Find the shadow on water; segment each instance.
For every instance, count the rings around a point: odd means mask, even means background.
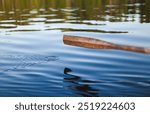
[[[81,76],[76,76],[71,74],[72,70],[68,68],[65,68],[64,71],[64,73],[66,77],[64,79],[64,83],[67,83],[67,88],[72,90],[74,92],[80,95],[80,96],[89,97],[95,97],[99,96],[99,90],[93,88],[90,84],[98,83],[95,81],[85,80],[80,77]]]

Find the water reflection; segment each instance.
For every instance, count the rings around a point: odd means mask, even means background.
[[[86,20],[84,19],[93,20],[98,20],[116,22],[121,22],[132,21],[130,22],[137,20],[137,16],[138,14],[138,18],[141,23],[146,22],[150,22],[150,10],[149,6],[150,4],[149,0],[127,0],[129,1],[123,0],[104,0],[106,1],[100,0],[89,0],[85,2],[85,0],[60,0],[62,1],[54,0],[33,0],[29,2],[25,0],[0,0],[0,23],[2,24],[4,20],[13,20],[13,22],[9,22],[10,24],[21,25],[27,25],[31,23],[29,22],[36,21],[40,21],[44,22],[46,20],[51,19],[55,19],[76,20]],[[1,28],[5,28],[2,25]],[[36,18],[39,17],[41,18]]]
[[[6,29],[7,32],[30,31],[57,30],[55,29],[60,30],[63,32],[75,31],[76,32],[80,31],[81,32],[86,32],[107,33],[128,33],[128,31],[110,30],[104,30],[102,26],[106,26],[107,22],[132,22],[149,23],[150,21],[150,7],[149,9],[150,2],[147,0],[139,0],[141,1],[133,0],[128,0],[130,1],[122,0],[105,0],[107,1],[99,0],[100,1],[94,0],[61,0],[62,1],[54,0],[33,0],[29,2],[30,1],[22,0],[0,0],[0,29]],[[91,26],[92,29],[87,29],[87,27],[79,28],[80,27],[77,28],[71,27],[75,25],[73,24],[78,24],[87,25]],[[63,26],[63,28],[58,26],[52,27],[52,25],[56,23],[61,24],[63,23],[70,24],[70,28]],[[93,28],[92,25],[95,26],[99,26],[97,30],[97,28]],[[38,28],[38,30],[36,29],[34,28]]]
[[[94,97],[99,96],[99,90],[95,89],[91,86],[93,82],[93,84],[98,83],[98,81],[85,80],[83,79],[79,76],[78,76],[71,74],[72,72],[73,71],[69,68],[65,68],[64,71],[64,73],[66,77],[64,79],[64,83],[67,83],[67,87],[75,92],[81,96],[90,97]]]
[[[149,29],[150,31],[150,7],[149,9],[150,1],[148,0],[0,0],[0,77],[0,92],[1,90],[0,96],[149,96],[150,94],[149,90],[150,70],[150,66],[149,55],[118,50],[104,50],[90,49],[65,45],[63,42],[63,34],[69,35],[89,37],[100,39],[117,44],[129,45],[139,47],[149,47],[150,45]]]

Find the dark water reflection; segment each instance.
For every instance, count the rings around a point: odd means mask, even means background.
[[[90,86],[92,82],[94,84],[98,81],[86,80],[81,79],[81,77],[79,76],[77,76],[69,74],[69,72],[72,72],[72,70],[68,68],[65,68],[64,70],[64,74],[65,74],[69,77],[65,77],[64,79],[66,84],[67,82],[69,86],[67,87],[70,89],[74,91],[78,94],[82,96],[88,97],[93,96],[99,96],[99,90],[94,89]]]
[[[100,39],[120,44],[125,44],[150,48],[150,39],[149,35],[150,29],[150,0],[0,0],[0,92],[0,96],[150,96],[150,55],[146,54],[115,50],[96,50],[70,46],[63,44],[63,34],[85,36]]]

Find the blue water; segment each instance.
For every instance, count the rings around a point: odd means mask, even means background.
[[[88,12],[88,9],[81,9],[81,6],[70,7],[66,6],[54,8],[51,6],[43,7],[43,5],[40,6],[41,9],[36,8],[23,10],[22,11],[18,10],[20,18],[7,17],[5,12],[2,8],[0,11],[0,84],[0,96],[131,96],[129,97],[138,96],[150,96],[150,54],[146,54],[126,51],[118,50],[103,50],[83,48],[81,47],[70,46],[63,43],[63,34],[90,37],[107,41],[114,43],[141,47],[150,48],[150,24],[148,20],[141,22],[140,6],[146,7],[146,4],[136,3],[130,4],[121,4],[130,11],[126,14],[123,13],[121,17],[122,21],[114,15],[108,14],[105,15],[97,13],[93,14],[93,18],[90,18],[91,12]],[[104,7],[107,8],[103,11],[107,11],[113,5],[105,4]],[[96,12],[100,10],[98,6],[93,6],[90,10],[95,7]],[[137,11],[131,14],[130,13],[131,9]],[[94,16],[101,17],[102,19],[95,18]],[[86,15],[80,14],[83,11]],[[147,13],[145,17],[150,16]],[[15,12],[10,10],[9,12]]]

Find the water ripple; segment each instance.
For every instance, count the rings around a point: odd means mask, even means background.
[[[129,2],[125,0],[119,1],[119,0],[103,2],[97,0],[69,1],[62,0],[60,1],[49,0],[27,1],[17,0],[14,6],[14,1],[10,0],[0,0],[1,7],[0,8],[0,92],[1,90],[0,96],[84,96],[88,97],[107,96],[138,96],[150,96],[150,55],[141,53],[109,49],[90,49],[67,45],[63,41],[63,35],[67,34],[72,35],[90,37],[118,44],[140,46],[149,48],[150,41],[149,32],[150,28],[149,24],[150,20],[149,15],[149,2],[133,0]]]

